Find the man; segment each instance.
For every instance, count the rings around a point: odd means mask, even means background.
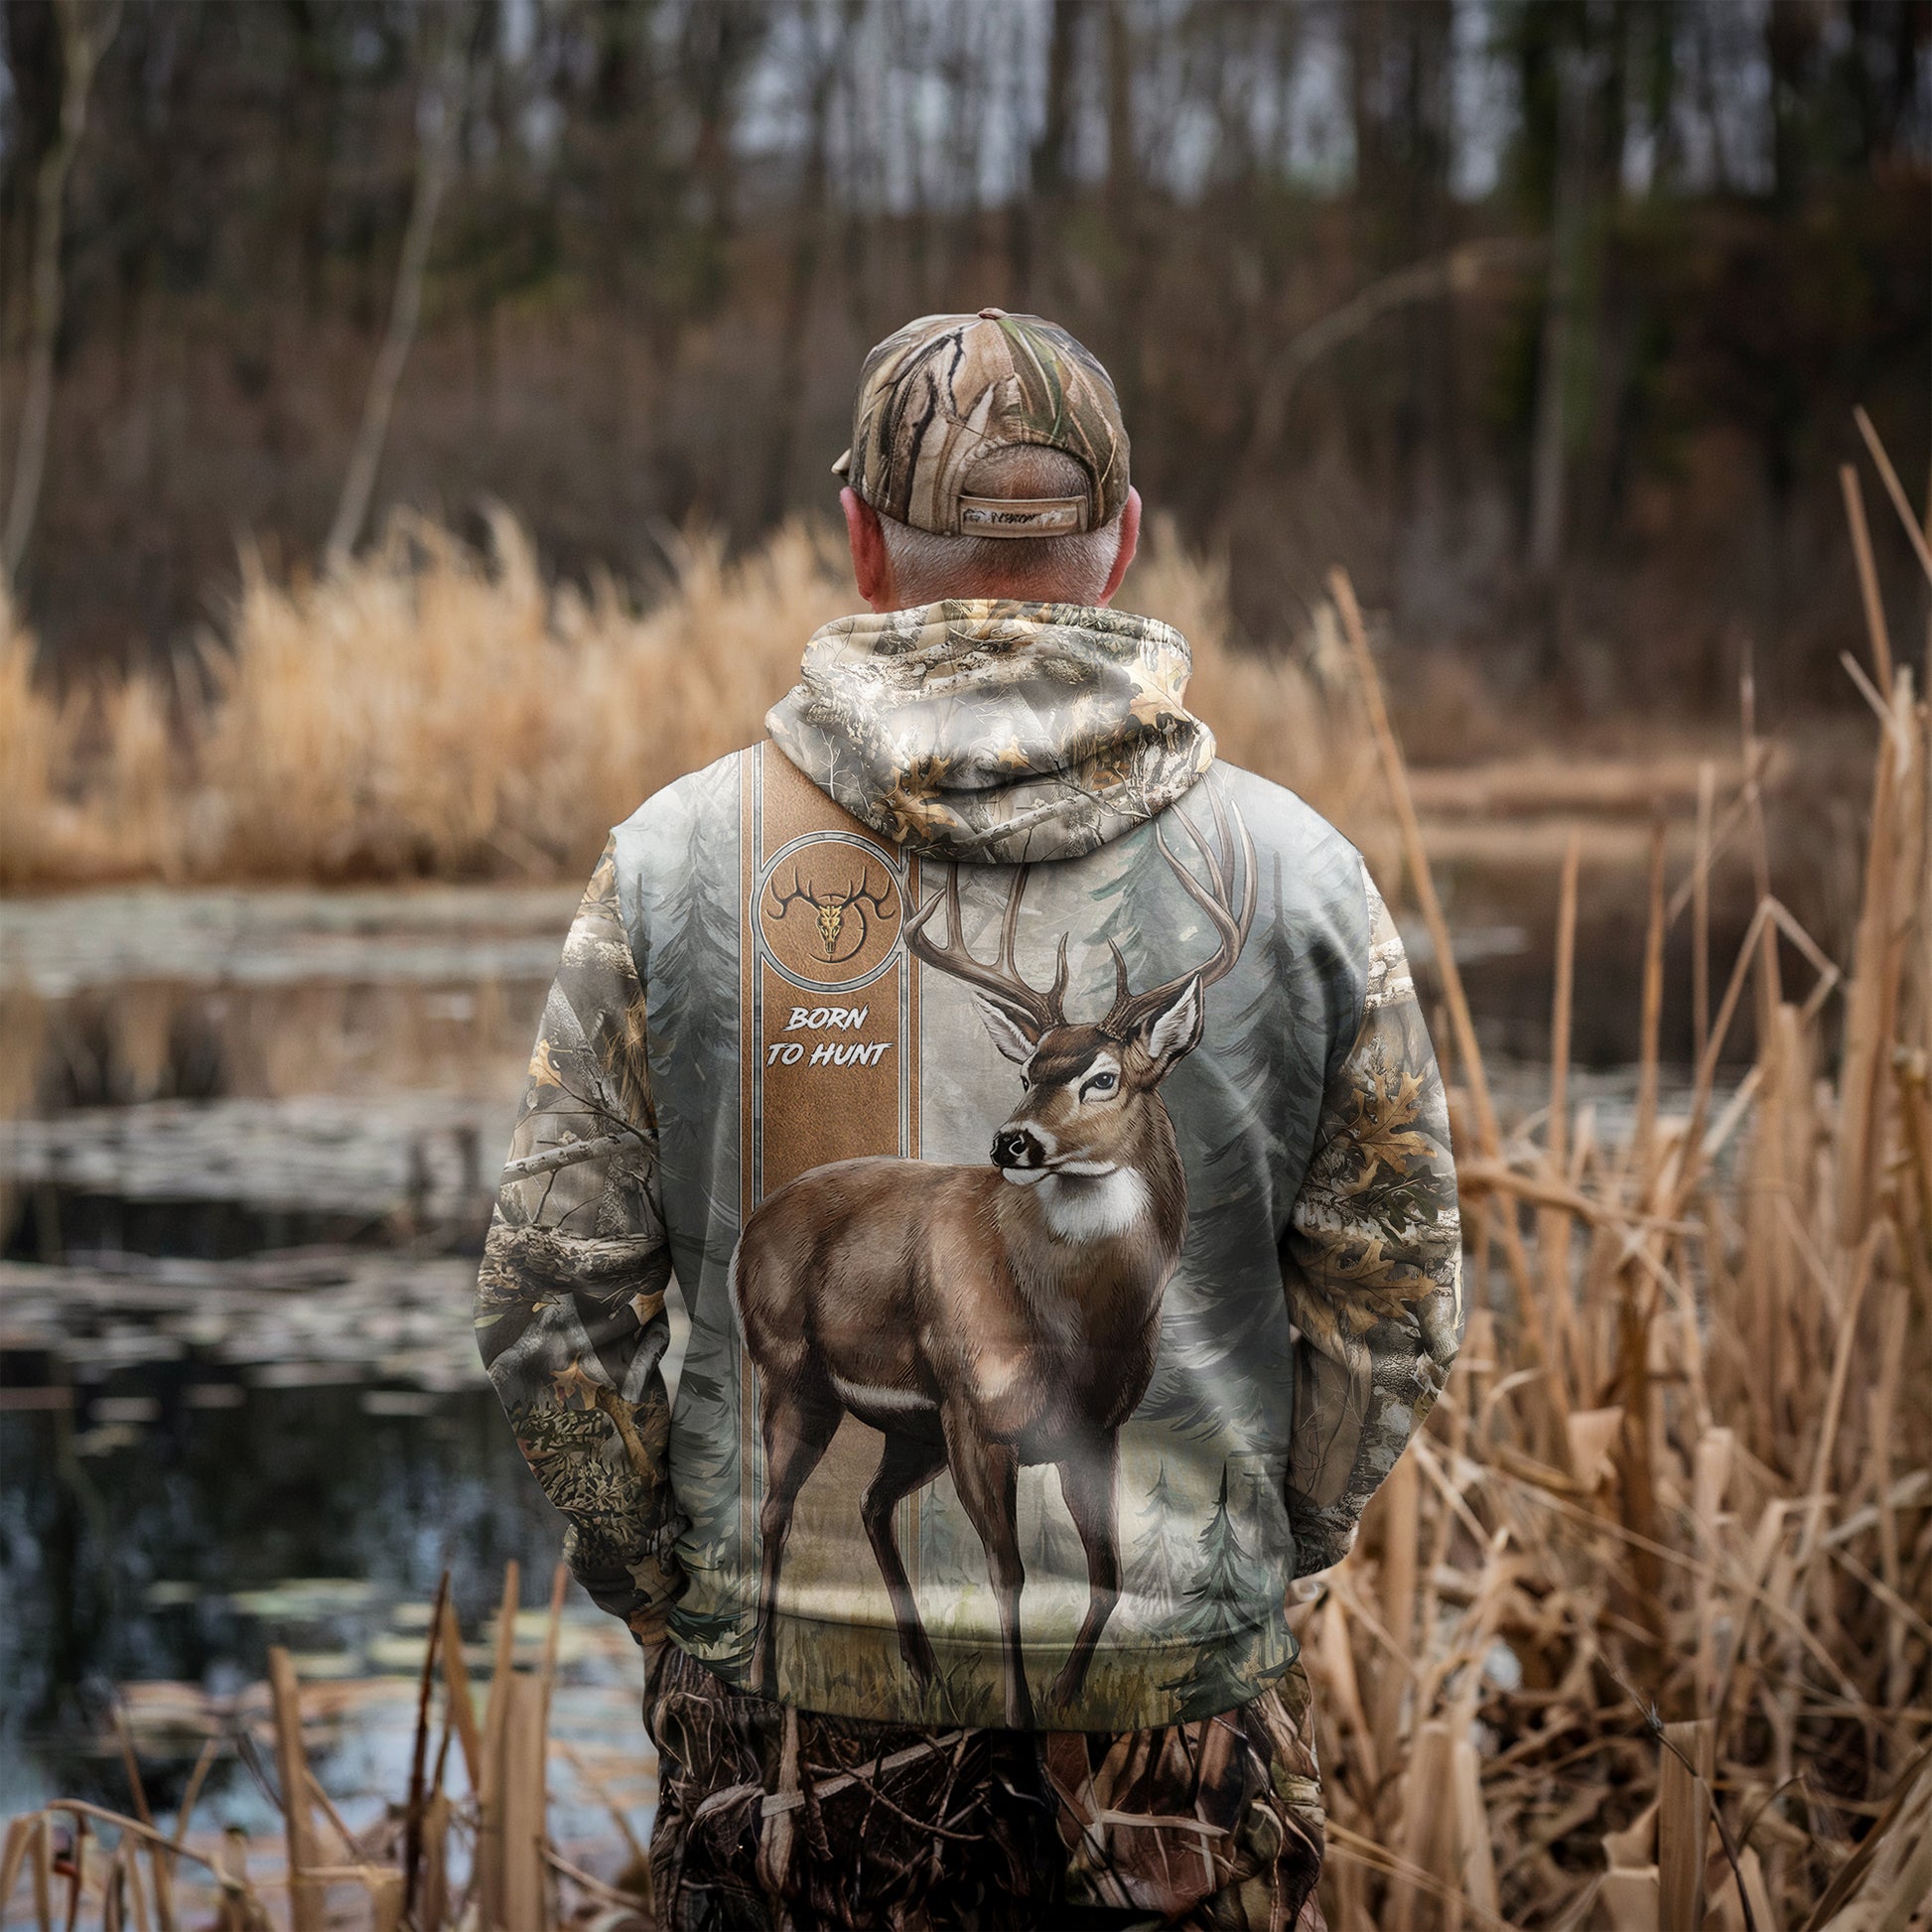
[[[1364,1505],[1443,1386],[1459,1334],[1459,1238],[1444,1097],[1397,934],[1355,851],[1293,794],[1215,759],[1211,732],[1184,707],[1188,647],[1168,625],[1107,610],[1133,557],[1141,513],[1112,383],[1085,348],[1042,320],[989,311],[918,320],[875,349],[863,369],[843,499],[864,615],[822,628],[759,745],[668,786],[616,831],[590,887],[546,1010],[478,1293],[480,1343],[527,1458],[563,1513],[577,1577],[643,1644],[661,1791],[651,1854],[660,1923],[670,1928],[1153,1925],[1312,1928],[1323,1833],[1307,1685],[1284,1614],[1291,1586],[1345,1554]],[[660,1373],[673,1274],[691,1321],[674,1405]]]

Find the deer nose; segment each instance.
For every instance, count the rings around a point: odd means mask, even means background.
[[[1024,1127],[1004,1127],[994,1138],[992,1158],[995,1165],[1003,1169],[1024,1168],[1039,1165],[1044,1156],[1044,1148],[1036,1136]]]

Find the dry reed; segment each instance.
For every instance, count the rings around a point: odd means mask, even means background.
[[[1841,973],[1767,893],[1728,977],[1684,1104],[1661,1106],[1656,1055],[1668,904],[1660,837],[1654,849],[1635,1124],[1613,1143],[1566,1093],[1578,887],[1574,846],[1561,889],[1549,1107],[1507,1134],[1497,1120],[1350,587],[1334,583],[1440,969],[1468,1255],[1469,1333],[1444,1403],[1373,1508],[1360,1547],[1299,1618],[1320,1715],[1334,1858],[1327,1902],[1334,1932],[1494,1925],[1604,1927],[1613,1932],[1862,1932],[1932,1924],[1932,1418],[1920,1394],[1932,1374],[1932,1124],[1925,1088],[1932,1025],[1926,709],[1904,667],[1881,702],[1861,917],[1850,967]],[[1720,1089],[1725,1039],[1747,998],[1756,1009],[1758,1053],[1740,1083]],[[1768,875],[1761,814],[1748,778],[1737,802]],[[1708,864],[1714,809],[1705,808],[1692,879]]]
[[[422,517],[398,517],[379,546],[313,582],[277,583],[251,553],[221,637],[208,641],[198,688],[141,675],[58,699],[34,682],[32,637],[0,607],[0,888],[48,888],[108,879],[377,879],[431,876],[572,876],[588,869],[608,828],[663,783],[760,736],[764,710],[792,683],[805,638],[821,623],[856,607],[845,559],[826,529],[793,523],[736,562],[705,534],[677,540],[666,590],[644,608],[607,578],[582,591],[547,587],[526,533],[499,511],[483,554]],[[1373,766],[1333,730],[1281,731],[1282,719],[1330,720],[1337,708],[1319,674],[1339,653],[1315,651],[1315,671],[1229,647],[1224,571],[1155,529],[1124,602],[1179,624],[1196,648],[1195,696],[1234,759],[1297,786],[1346,823]]]

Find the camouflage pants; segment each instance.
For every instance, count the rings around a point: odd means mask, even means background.
[[[644,1716],[660,1756],[659,1806],[650,1851],[659,1932],[918,1932],[1181,1926],[1189,1932],[1323,1932],[1315,1893],[1324,1838],[1307,1679],[1298,1664],[1254,1701],[1211,1720],[1124,1733],[1025,1732],[967,1726],[937,1731],[803,1713],[734,1689],[670,1645],[651,1664]]]

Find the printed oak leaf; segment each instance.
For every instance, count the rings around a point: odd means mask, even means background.
[[[1357,1088],[1351,1099],[1352,1111],[1344,1143],[1362,1161],[1362,1170],[1343,1190],[1353,1195],[1365,1191],[1385,1169],[1397,1180],[1412,1173],[1412,1162],[1428,1161],[1432,1152],[1430,1140],[1410,1126],[1419,1117],[1424,1085],[1422,1074],[1402,1068],[1393,1077],[1381,1069],[1372,1074],[1367,1089]]]
[[[1332,1256],[1325,1271],[1326,1285],[1333,1293],[1346,1293],[1353,1317],[1363,1322],[1363,1332],[1374,1319],[1397,1317],[1415,1302],[1432,1293],[1435,1285],[1428,1275],[1405,1265],[1387,1253],[1381,1233],[1366,1237],[1359,1253],[1351,1258]]]
[[[963,831],[964,825],[956,813],[930,796],[942,786],[948,773],[945,764],[937,759],[927,758],[914,760],[899,774],[891,791],[883,795],[879,803],[891,823],[891,835],[899,840],[926,838],[935,831]]]
[[[1406,1319],[1437,1286],[1427,1274],[1404,1269],[1388,1255],[1380,1234],[1368,1234],[1347,1249],[1331,1246],[1314,1269],[1295,1275],[1289,1283],[1291,1318],[1321,1349],[1347,1361],[1359,1358],[1362,1339],[1381,1321]]]
[[[563,1087],[565,1081],[553,1058],[552,1042],[547,1033],[539,1035],[529,1060],[528,1075],[533,1087]]]
[[[552,1377],[552,1389],[559,1403],[567,1406],[573,1398],[580,1398],[588,1405],[597,1405],[604,1390],[604,1385],[587,1373],[581,1361],[574,1359]]]

